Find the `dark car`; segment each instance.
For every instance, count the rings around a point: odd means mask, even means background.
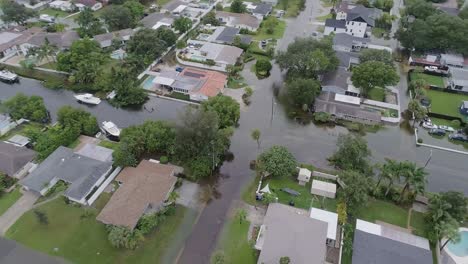
[[[425,98],[424,98],[420,100],[421,105],[427,107],[429,107],[431,105],[431,101],[429,99]]]
[[[449,139],[453,140],[457,140],[465,142],[468,141],[468,136],[464,134],[458,133],[453,133],[449,135]]]
[[[431,129],[428,133],[434,135],[440,136],[444,136],[446,133],[446,131],[442,129],[435,128]]]
[[[176,66],[175,71],[180,72],[182,72],[184,68],[182,67],[177,67]]]

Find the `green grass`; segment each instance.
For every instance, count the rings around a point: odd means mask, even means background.
[[[114,150],[116,150],[118,148],[119,144],[118,142],[111,141],[107,140],[103,140],[97,145]]]
[[[14,135],[18,134],[19,135],[27,136],[27,131],[37,131],[39,132],[45,126],[39,123],[32,122],[28,122],[20,125],[10,131],[4,135],[0,137],[0,140],[5,140],[10,138]]]
[[[449,93],[433,90],[427,90],[427,95],[431,100],[431,112],[452,116],[456,117],[467,118],[459,113],[459,108],[462,102],[468,100],[468,95],[457,94]]]
[[[333,15],[332,14],[328,14],[326,15],[320,16],[316,18],[316,21],[323,22],[328,19],[334,18],[333,17]]]
[[[385,90],[381,88],[373,88],[375,89],[371,89],[368,95],[369,97],[369,99],[377,101],[383,102],[385,98]]]
[[[372,222],[379,220],[391,224],[406,228],[407,222],[408,211],[407,210],[389,202],[378,200],[370,200],[368,204],[364,207],[359,210],[357,214],[357,218],[367,221]]]
[[[72,143],[67,146],[68,148],[75,149],[81,142],[78,137],[77,139],[75,139]]]
[[[84,209],[76,206],[66,205],[61,198],[36,208],[48,215],[49,225],[40,224],[32,210],[25,213],[7,232],[6,237],[17,241],[29,247],[48,254],[63,257],[73,263],[94,263],[99,264],[110,263],[160,263],[160,258],[168,247],[174,233],[184,217],[186,211],[185,207],[177,207],[174,214],[166,217],[165,221],[159,225],[157,229],[145,238],[144,242],[135,250],[114,249],[107,240],[107,233],[105,225],[95,220],[97,210],[91,209],[95,214],[89,217],[83,218]]]
[[[63,11],[50,8],[46,8],[39,11],[39,14],[45,14],[55,17],[53,16],[60,17],[65,17],[71,14],[72,13],[65,12]]]
[[[372,30],[372,35],[377,38],[383,38],[383,37],[386,32],[386,30],[380,28],[374,27]]]
[[[185,94],[177,92],[173,92],[170,94],[166,95],[166,96],[177,99],[182,100],[190,101],[190,96],[187,94]]]
[[[266,28],[262,27],[259,28],[256,35],[253,38],[253,40],[257,40],[274,39],[279,39],[283,37],[284,32],[286,28],[286,22],[282,20],[278,20],[278,24],[275,26],[274,31],[272,34],[268,34]]]
[[[413,229],[413,233],[416,235],[424,237],[428,237],[428,228],[426,220],[426,215],[422,213],[414,211],[412,211],[411,216],[411,226]]]
[[[65,191],[68,187],[68,185],[63,181],[58,181],[54,186],[49,189],[47,193],[43,196],[40,196],[38,200],[35,203],[37,204],[47,200],[50,198],[54,197],[60,193],[61,192]]]
[[[258,254],[256,250],[249,244],[248,232],[250,224],[248,221],[243,221],[241,224],[238,219],[235,217],[226,222],[225,224],[219,244],[219,250],[224,253],[224,255],[226,262],[231,263],[253,264],[257,263]]]
[[[433,124],[438,125],[444,125],[453,127],[455,129],[459,129],[463,127],[461,126],[454,126],[451,120],[442,119],[438,118],[431,117],[431,120]]]
[[[55,70],[57,70],[57,63],[55,62],[49,62],[47,63],[39,66],[37,67],[43,68]]]
[[[20,187],[16,187],[14,190],[9,193],[5,193],[1,196],[0,197],[0,216],[4,214],[7,210],[9,208],[22,196],[22,193],[20,191]]]
[[[437,76],[421,73],[412,72],[411,74],[410,72],[411,80],[415,80],[422,79],[426,81],[429,85],[432,85],[438,87],[445,88],[445,86],[443,78],[439,76]]]

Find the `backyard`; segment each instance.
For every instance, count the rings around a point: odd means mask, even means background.
[[[57,199],[35,209],[45,213],[48,218],[48,224],[40,224],[33,211],[27,211],[7,232],[6,237],[17,241],[29,247],[51,255],[60,256],[74,263],[160,263],[160,259],[171,241],[172,235],[177,229],[184,217],[187,208],[177,206],[174,214],[167,216],[165,221],[145,239],[138,248],[133,251],[113,248],[107,239],[107,232],[104,224],[96,221],[97,209],[84,209],[80,207],[65,204],[64,199]]]
[[[381,88],[376,87],[376,88],[371,89],[368,96],[369,96],[369,99],[377,101],[382,102],[385,100],[385,90]]]
[[[65,12],[63,11],[50,8],[46,8],[39,11],[39,14],[46,14],[53,17],[65,17],[71,14],[72,13]]]
[[[468,101],[468,95],[457,94],[444,92],[433,90],[427,90],[427,95],[431,100],[431,112],[452,116],[456,117],[467,118],[459,113],[459,108],[463,100],[464,101]]]
[[[19,187],[16,187],[14,190],[8,193],[3,193],[0,198],[0,216],[8,210],[22,195],[22,194]]]
[[[431,85],[442,88],[445,88],[445,84],[443,78],[439,76],[430,75],[422,73],[412,72],[411,71],[410,76],[411,80],[415,80],[422,79],[426,81],[429,85]]]

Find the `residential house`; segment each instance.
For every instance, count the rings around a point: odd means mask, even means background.
[[[311,176],[311,171],[309,169],[305,168],[300,168],[299,171],[298,176],[297,180],[298,178],[299,185],[305,186],[310,180]]]
[[[95,0],[75,0],[75,4],[77,8],[81,11],[82,11],[87,7],[94,11],[96,11],[102,8],[103,7],[102,3]]]
[[[468,115],[468,101],[463,101],[460,107],[460,113],[464,115]]]
[[[356,225],[356,229],[354,233],[353,250],[352,263],[367,264],[392,264],[396,263],[405,264],[424,264],[433,263],[432,254],[428,240],[424,238],[414,235],[409,232],[404,232],[388,226],[389,225],[380,225],[357,219]]]
[[[267,16],[271,14],[273,8],[271,3],[267,3],[261,2],[259,3],[255,3],[255,8],[251,11],[252,15],[256,17],[260,20],[262,20]]]
[[[276,6],[278,4],[278,0],[263,0],[260,2],[267,3],[268,3],[272,5],[272,6]]]
[[[241,29],[246,29],[250,31],[255,31],[259,28],[261,21],[256,17],[252,15],[243,13],[241,14],[221,11],[217,11],[216,14],[216,18],[222,23],[229,27],[233,27]]]
[[[113,150],[101,146],[95,145],[97,144],[86,143],[76,151],[76,155],[77,154],[100,161],[105,162],[112,162],[113,158],[112,154]]]
[[[146,16],[139,22],[145,27],[151,29],[155,29],[155,30],[162,26],[168,27],[168,28],[172,27],[172,25],[174,21],[174,17],[168,14],[162,13],[152,13],[147,16]]]
[[[228,65],[235,65],[237,61],[242,54],[243,50],[237,47],[202,41],[192,40],[187,40],[187,47],[179,53],[179,57],[183,60],[188,60],[194,62],[206,63],[213,62],[213,66],[218,67],[225,71]]]
[[[19,147],[25,147],[29,145],[30,145],[30,139],[24,136],[17,134],[18,135],[14,135],[5,141],[7,143],[12,144]]]
[[[426,54],[421,56],[415,55],[410,56],[409,60],[408,61],[410,66],[419,66],[423,67],[428,66],[434,66],[439,68],[440,69],[444,68],[444,67],[440,60],[440,56],[439,55],[431,54]]]
[[[87,200],[92,193],[100,186],[112,170],[112,162],[106,162],[75,153],[72,149],[61,146],[51,154],[34,170],[25,178],[20,182],[25,189],[44,196],[60,179],[69,185],[63,195],[70,200],[83,205],[87,205]]]
[[[379,18],[382,14],[382,10],[375,8],[368,8],[361,5],[353,5],[347,2],[342,2],[338,8],[337,7],[336,19],[327,19],[325,23],[325,27],[324,34],[328,35],[332,33],[345,33],[354,36],[362,38],[370,35],[371,28],[375,27],[375,20]]]
[[[10,57],[18,54],[20,50],[20,45],[29,39],[33,35],[42,31],[42,29],[38,27],[32,27],[28,29],[21,28],[10,30],[0,31],[0,58],[6,57]]]
[[[17,125],[17,123],[13,120],[11,119],[9,115],[1,114],[0,112],[0,136],[2,136],[7,133],[12,129],[16,127]]]
[[[125,167],[115,179],[119,183],[120,187],[115,192],[109,201],[98,215],[96,219],[105,224],[117,226],[123,226],[133,230],[137,224],[139,219],[146,213],[159,211],[165,204],[177,181],[176,174],[181,173],[181,169],[175,166],[157,163],[153,161],[144,160],[139,163],[137,167]]]
[[[357,52],[361,50],[362,48],[366,48],[370,42],[370,40],[366,38],[362,38],[353,36],[345,33],[336,33],[333,39],[333,49],[336,51],[353,52]]]
[[[286,256],[290,258],[290,262],[300,264],[304,263],[313,264],[321,264],[325,263],[327,251],[326,241],[327,239],[327,230],[328,226],[327,222],[311,218],[306,211],[278,203],[271,203],[268,207],[263,223],[260,228],[256,241],[255,247],[260,253],[257,264],[275,264],[279,263],[280,258]]]
[[[171,13],[171,14],[175,11],[179,11],[179,12],[186,8],[187,2],[185,2],[181,0],[172,0],[162,6],[160,12],[163,13]],[[185,6],[183,9],[181,8],[180,7],[181,6]],[[179,8],[179,10],[175,10],[178,9]]]
[[[134,29],[122,29],[122,30],[106,33],[94,36],[94,40],[98,42],[101,47],[102,48],[106,48],[111,46],[113,41],[117,41],[122,44],[123,44],[129,40],[134,33]]]
[[[321,92],[319,96],[316,98],[314,106],[316,112],[324,112],[330,114],[333,118],[359,122],[367,124],[377,124],[381,123],[381,113],[364,108],[359,107],[361,103],[359,97],[358,97],[330,92]]]
[[[20,45],[20,49],[23,55],[27,55],[29,49],[35,47],[39,47],[45,44],[47,39],[49,44],[56,47],[60,50],[65,50],[70,48],[73,42],[80,39],[79,34],[75,31],[66,31],[64,32],[58,32],[54,33],[42,32],[36,34],[32,36],[26,41]]]
[[[12,177],[16,178],[20,178],[25,175],[28,169],[31,168],[31,163],[36,156],[36,154],[34,151],[24,147],[20,147],[6,142],[0,141],[0,172]]]
[[[207,41],[212,42],[223,44],[233,44],[233,41],[234,43],[236,37],[239,37],[240,43],[245,44],[247,45],[251,43],[252,39],[252,37],[247,35],[243,35],[239,34],[240,30],[239,28],[229,27],[220,26],[215,29],[215,31],[207,39]]]
[[[187,67],[180,73],[173,71],[169,71],[161,72],[157,77],[153,79],[153,84],[157,86],[157,89],[165,88],[177,92],[189,95],[191,100],[198,101],[203,101],[222,93],[227,83],[227,76],[218,72],[198,69],[189,67]]]
[[[68,1],[56,0],[49,3],[49,7],[53,9],[60,10],[65,12],[69,12],[74,10],[75,9],[75,5],[72,2]]]
[[[465,64],[465,61],[463,55],[459,54],[449,53],[445,53],[447,54],[441,54],[440,56],[440,60],[441,64],[450,67],[454,67],[463,68]]]
[[[327,227],[327,235],[326,244],[330,247],[339,248],[341,242],[338,225],[338,217],[337,213],[324,210],[312,207],[310,211],[310,218],[325,222],[328,224]]]
[[[450,67],[449,70],[449,81],[448,81],[450,90],[451,89],[456,90],[468,93],[468,69],[457,68],[455,67]]]

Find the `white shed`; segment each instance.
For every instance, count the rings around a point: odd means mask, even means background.
[[[322,181],[318,180],[313,180],[312,183],[311,192],[312,194],[321,196],[334,199],[336,194],[336,184]]]
[[[305,168],[301,168],[300,167],[298,176],[297,178],[299,182],[299,186],[300,185],[304,186],[305,185],[310,181],[311,175],[311,171]]]
[[[338,216],[337,213],[331,212],[316,208],[312,207],[310,213],[310,218],[318,220],[323,221],[328,223],[327,234],[327,244],[331,244],[335,242],[337,237],[338,220]]]

